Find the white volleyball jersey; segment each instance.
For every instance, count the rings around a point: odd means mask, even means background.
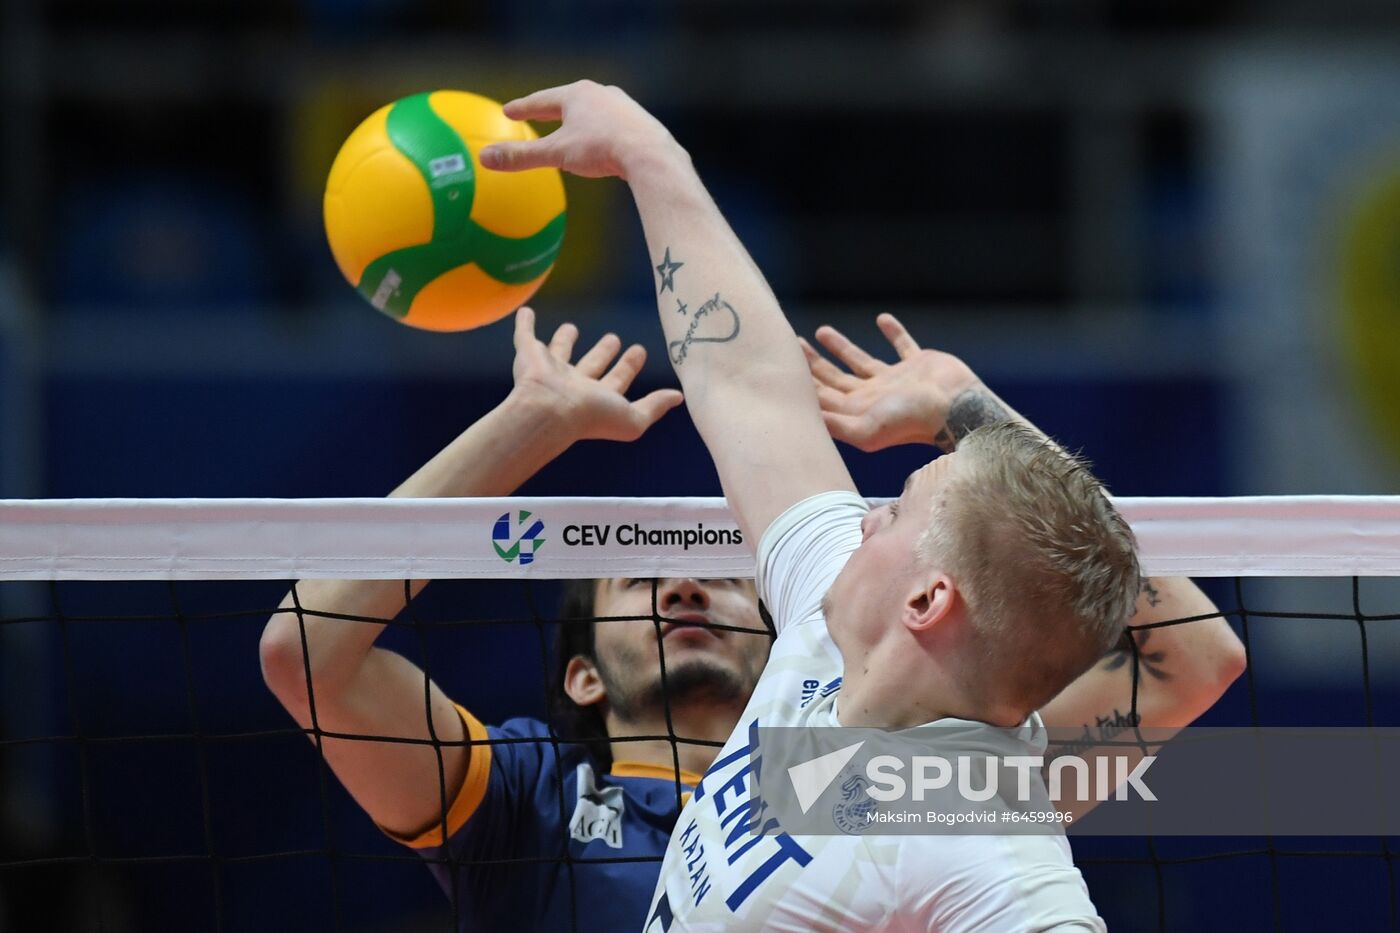
[[[898,930],[981,931],[1104,930],[1063,835],[906,835],[756,835],[749,831],[751,756],[750,729],[754,726],[837,726],[836,701],[844,668],[820,610],[820,600],[861,540],[860,521],[869,507],[855,494],[834,492],[812,497],[788,509],[765,532],[758,553],[758,586],[778,631],[768,662],[739,723],[681,813],[668,845],[644,932],[763,930],[800,931]],[[1044,747],[1043,724],[1035,714],[1024,725]]]

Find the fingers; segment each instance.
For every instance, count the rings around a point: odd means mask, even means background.
[[[553,88],[543,89],[506,103],[504,107],[505,114],[514,120],[558,121],[562,116],[563,102],[570,86],[558,86]]]
[[[850,391],[860,385],[860,379],[842,371],[820,354],[803,338],[799,337],[799,341],[813,376],[817,381],[840,391]]]
[[[647,356],[645,349],[640,344],[634,344],[627,349],[608,373],[601,381],[604,386],[621,394],[626,392],[644,364]]]
[[[821,410],[845,414],[854,414],[847,395],[824,385],[817,385],[817,396]]]
[[[483,167],[499,171],[520,171],[542,167],[562,167],[561,157],[551,135],[540,139],[521,141],[507,141],[493,143],[481,149],[478,156]]]
[[[597,379],[603,374],[618,352],[622,342],[615,334],[607,333],[581,358],[575,368],[583,375],[591,379]]]
[[[891,344],[901,360],[907,359],[919,352],[920,346],[893,314],[883,313],[877,316],[877,325],[886,338]]]
[[[478,156],[484,168],[501,171],[520,171],[542,167],[561,167],[561,157],[551,135],[540,139],[519,141],[504,141],[491,144],[481,149]],[[566,86],[545,89],[504,104],[505,115],[514,120],[556,121],[562,119],[563,103],[570,88]]]
[[[631,403],[630,407],[633,413],[634,422],[640,429],[640,433],[648,429],[660,419],[666,412],[679,405],[684,401],[682,393],[675,389],[658,389]]]
[[[571,323],[564,323],[556,330],[549,344],[549,353],[556,359],[564,363],[568,363],[571,357],[574,346],[578,336],[578,328]]]
[[[815,336],[819,343],[840,360],[853,372],[860,376],[868,378],[876,374],[885,364],[875,359],[833,327],[825,325],[817,329]]]
[[[834,439],[849,444],[867,452],[872,451],[868,420],[823,410],[822,415],[829,434]]]
[[[535,316],[533,310],[527,306],[522,306],[516,311],[513,341],[514,349],[518,353],[526,346],[530,345],[535,339]]]

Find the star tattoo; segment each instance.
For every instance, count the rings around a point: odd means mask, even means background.
[[[664,293],[669,287],[674,293],[674,273],[685,264],[673,261],[670,256],[669,247],[667,247],[663,262],[655,267],[661,278],[660,293]]]
[[[687,305],[682,302],[678,297],[677,300],[677,312],[683,315],[688,315],[688,309]]]

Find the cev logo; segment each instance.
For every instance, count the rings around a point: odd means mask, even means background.
[[[522,565],[533,563],[535,552],[546,542],[540,536],[544,530],[544,523],[538,519],[531,521],[532,513],[521,509],[518,513],[518,523],[512,528],[511,513],[507,512],[498,518],[494,525],[492,533],[493,545],[498,556],[507,563],[516,562]]]

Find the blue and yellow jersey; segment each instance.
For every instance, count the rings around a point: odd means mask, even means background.
[[[499,726],[485,726],[459,706],[470,740],[493,740],[491,745],[474,745],[464,783],[448,807],[446,847],[440,825],[413,839],[394,838],[420,853],[450,898],[455,884],[461,931],[611,931],[640,929],[657,880],[660,862],[678,815],[676,775],[672,769],[619,760],[607,774],[596,774],[582,746],[562,743],[555,749],[545,722],[526,718],[511,719]],[[680,771],[681,799],[687,800],[700,775]]]

